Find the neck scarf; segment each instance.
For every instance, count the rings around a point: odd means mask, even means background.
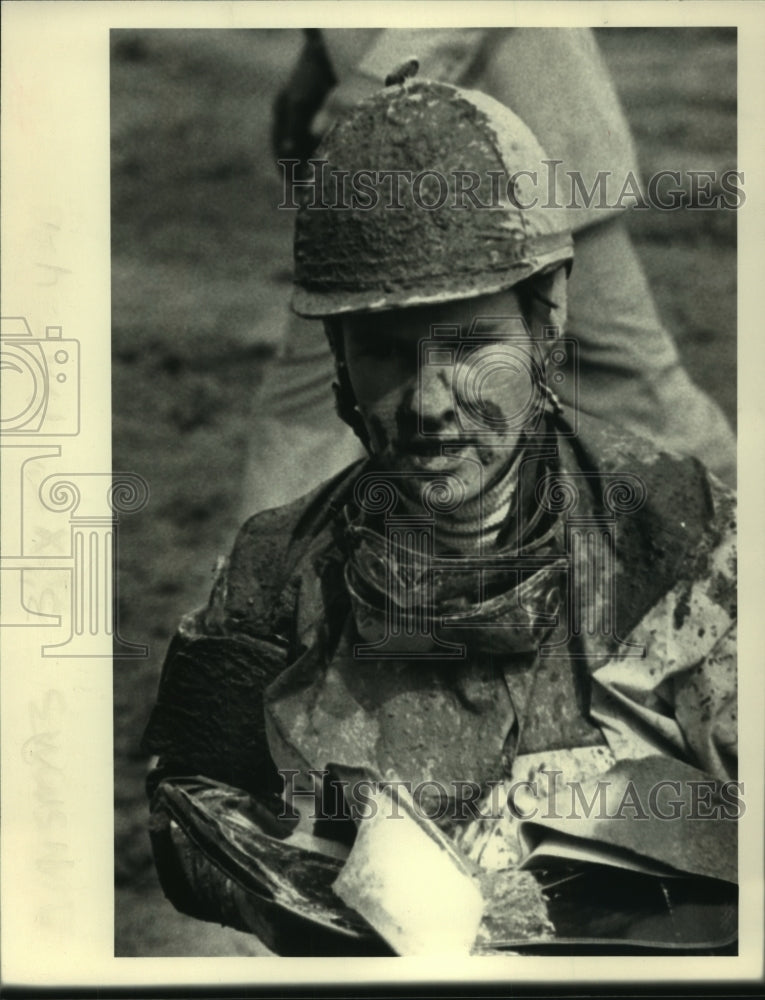
[[[385,515],[370,513],[351,503],[345,509],[345,578],[359,635],[392,655],[431,657],[439,652],[447,657],[463,655],[465,647],[506,652],[531,652],[552,630],[560,603],[566,567],[562,519],[543,510],[536,496],[536,485],[543,480],[552,460],[544,456],[529,461],[528,449],[521,449],[494,487],[453,514],[416,520],[415,502],[405,498]]]

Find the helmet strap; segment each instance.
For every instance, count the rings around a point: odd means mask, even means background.
[[[545,396],[552,409],[556,416],[563,415],[565,411],[559,397],[549,386],[545,381],[542,387]]]

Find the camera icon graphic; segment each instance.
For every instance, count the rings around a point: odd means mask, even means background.
[[[0,333],[0,375],[2,379],[2,401],[0,407],[0,435],[76,435],[79,431],[79,341],[72,339],[63,339],[61,327],[46,327],[45,339],[34,338],[25,317],[3,317]]]
[[[523,317],[477,317],[465,334],[459,326],[432,326],[429,338],[421,341],[418,374],[421,394],[425,394],[427,381],[436,375],[451,386],[451,403],[457,425],[462,433],[476,439],[522,431],[532,437],[544,437],[550,434],[545,417],[550,391],[556,395],[562,390],[572,405],[567,426],[559,427],[556,432],[566,437],[576,433],[578,370],[577,342],[570,338],[558,338],[556,328],[545,328],[544,341],[533,340]],[[423,437],[440,435],[443,431],[432,427],[420,411],[418,431]]]

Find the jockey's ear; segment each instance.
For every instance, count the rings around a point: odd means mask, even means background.
[[[341,322],[337,317],[328,317],[323,320],[325,333],[334,357],[336,379],[332,384],[332,388],[335,398],[335,408],[338,415],[344,422],[350,426],[367,451],[370,451],[369,435],[357,405],[345,362],[343,336]]]
[[[537,342],[552,342],[552,338],[545,335],[545,327],[558,327],[558,336],[562,336],[565,332],[567,317],[567,290],[566,285],[569,269],[563,265],[550,272],[534,277],[517,288],[522,295],[525,317],[530,329],[532,337]]]

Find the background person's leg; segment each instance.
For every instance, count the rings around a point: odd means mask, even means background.
[[[350,428],[337,417],[331,385],[334,377],[334,363],[321,322],[286,313],[283,346],[277,356],[265,366],[261,384],[254,400],[252,424],[242,490],[242,516],[288,503],[364,455],[363,447]]]
[[[720,407],[692,381],[681,363],[675,343],[662,324],[649,287],[622,217],[576,233],[574,265],[568,287],[568,335],[579,344],[579,405],[582,410],[651,439],[664,448],[698,457],[716,474],[735,486],[736,439]],[[564,401],[571,401],[565,386],[560,394]]]

